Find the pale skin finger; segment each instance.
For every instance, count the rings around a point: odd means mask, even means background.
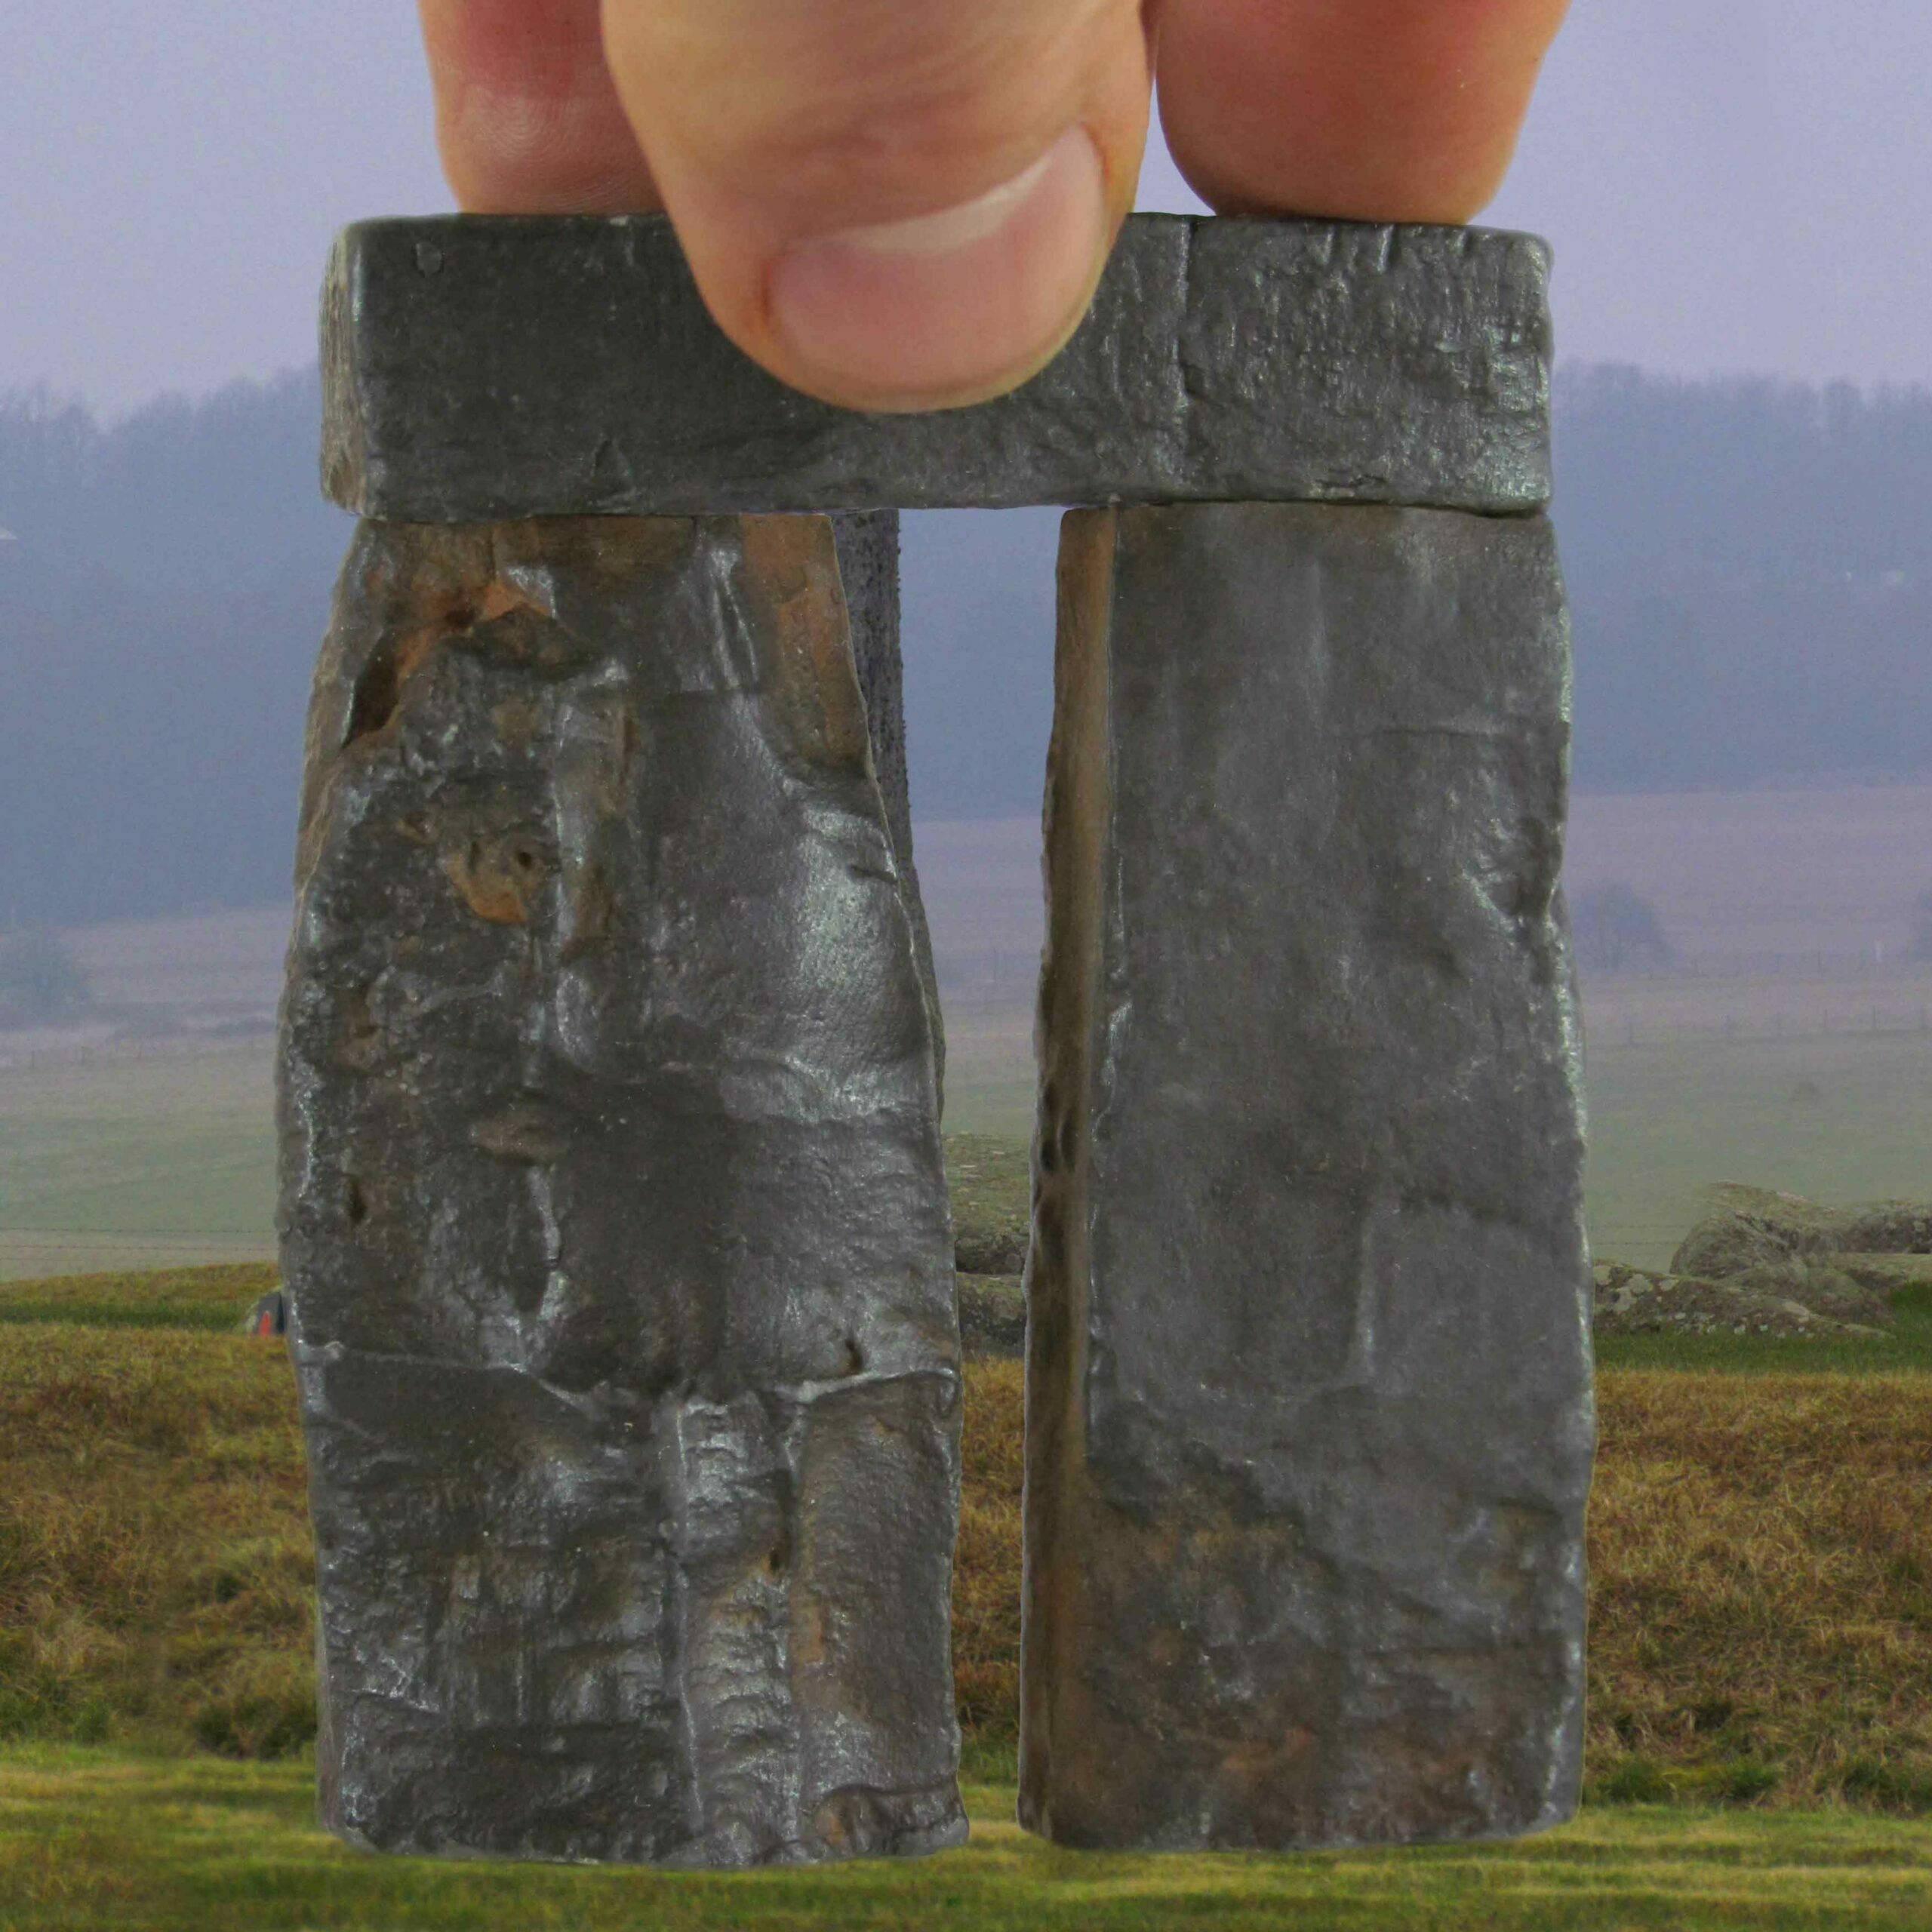
[[[1383,221],[1467,221],[1494,195],[1510,161],[1543,57],[1566,12],[1567,0],[1161,0],[1158,16],[1158,75],[1164,131],[1178,166],[1201,197],[1220,211],[1297,214]]]
[[[1146,45],[1134,0],[605,0],[606,57],[707,300],[723,327],[749,352],[796,386],[860,407],[900,409],[967,401],[1014,386],[1055,353],[1083,314],[1137,182],[1149,110]]]
[[[465,211],[487,213],[620,213],[657,211],[663,204],[614,85],[603,51],[600,0],[418,0],[435,96],[439,151],[454,195]]]
[[[1149,79],[1138,0],[419,0],[435,86],[445,168],[464,208],[495,212],[669,208],[704,296],[721,325],[752,355],[792,384],[854,406],[901,409],[963,403],[1011,388],[1048,361],[1078,324],[1134,192],[1146,131]]]
[[[463,206],[482,211],[608,212],[669,207],[712,312],[745,349],[792,384],[856,407],[923,408],[973,401],[1015,386],[1047,361],[1077,323],[1133,192],[1146,122],[1149,53],[1137,0],[420,0],[446,168]],[[1424,221],[1467,219],[1500,180],[1563,0],[1161,0],[1158,57],[1164,115],[1177,160],[1209,203],[1220,209]]]

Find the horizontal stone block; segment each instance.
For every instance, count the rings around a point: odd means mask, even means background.
[[[335,502],[371,518],[457,523],[534,515],[1103,503],[1233,498],[1427,504],[1505,514],[1535,509],[1549,495],[1548,249],[1532,236],[1460,228],[1143,215],[1128,221],[1088,319],[1057,361],[1015,394],[973,408],[915,416],[846,411],[789,390],[744,357],[712,324],[663,217],[448,217],[365,222],[341,235],[329,270],[324,303],[325,487]]]
[[[283,1254],[318,1537],[322,1812],[343,1836],[383,1850],[724,1865],[928,1850],[961,1838],[947,1609],[958,1474],[959,1352],[931,1036],[906,893],[871,762],[830,525],[822,518],[551,521],[468,530],[365,524],[348,558],[314,694],[281,1071]]]
[[[1503,1836],[1560,1821],[1577,1799],[1583,1710],[1583,1531],[1593,1438],[1579,1031],[1558,884],[1568,731],[1567,629],[1549,526],[1435,512],[1223,504],[1075,514],[1066,522],[1048,813],[1048,934],[1029,1319],[1022,1819],[1039,1832],[1082,1846],[1281,1847]]]

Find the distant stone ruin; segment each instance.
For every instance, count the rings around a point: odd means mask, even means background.
[[[1878,1338],[1895,1325],[1890,1298],[1899,1287],[1932,1280],[1932,1205],[1900,1201],[1833,1208],[1790,1194],[1724,1183],[1709,1189],[1712,1211],[1694,1226],[1661,1273],[1604,1260],[1594,1265],[1594,1321],[1598,1334],[1674,1333]]]

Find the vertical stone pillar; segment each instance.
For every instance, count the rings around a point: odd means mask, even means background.
[[[867,717],[872,757],[896,858],[910,890],[908,901],[922,983],[925,988],[942,1097],[943,1092],[944,1035],[928,926],[914,867],[903,694],[900,565],[900,518],[897,509],[839,512],[831,519],[850,623],[854,660]]]
[[[346,566],[313,697],[280,1079],[284,1257],[317,1534],[323,1817],[352,1841],[390,1850],[728,1865],[932,1849],[961,1838],[947,1605],[957,1497],[960,1371],[931,1028],[910,884],[872,768],[831,524],[820,517],[558,518],[488,526],[364,524]]]
[[[1021,1819],[1062,1842],[1088,1846],[1292,1847],[1502,1836],[1559,1822],[1577,1801],[1581,1743],[1584,1512],[1592,1444],[1579,1035],[1558,878],[1564,808],[1569,694],[1566,621],[1549,526],[1451,512],[1229,503],[1072,514],[1065,525],[1048,825],[1049,942],[1041,989],[1042,1085],[1030,1296]]]

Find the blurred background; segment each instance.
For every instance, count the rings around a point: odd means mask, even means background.
[[[1840,1201],[1932,1191],[1932,149],[1922,131],[1932,14],[1919,0],[1826,10],[1807,0],[1581,0],[1551,62],[1511,183],[1486,220],[1550,235],[1558,260],[1558,513],[1577,626],[1575,809],[1567,873],[1583,965],[1594,1146],[1589,1199],[1598,1254],[1659,1266],[1691,1220],[1705,1183],[1737,1179]],[[0,1278],[264,1256],[273,1249],[272,1044],[306,687],[349,523],[317,494],[314,296],[331,232],[355,217],[446,209],[411,9],[389,0],[271,9],[254,0],[69,0],[57,10],[0,0],[11,84],[0,148]],[[917,857],[934,920],[954,1056],[948,1126],[1023,1140],[1031,1126],[1030,1008],[1039,946],[1038,805],[1050,709],[1054,512],[914,515],[905,525],[906,682]],[[1158,146],[1143,177],[1143,207],[1198,206]]]

